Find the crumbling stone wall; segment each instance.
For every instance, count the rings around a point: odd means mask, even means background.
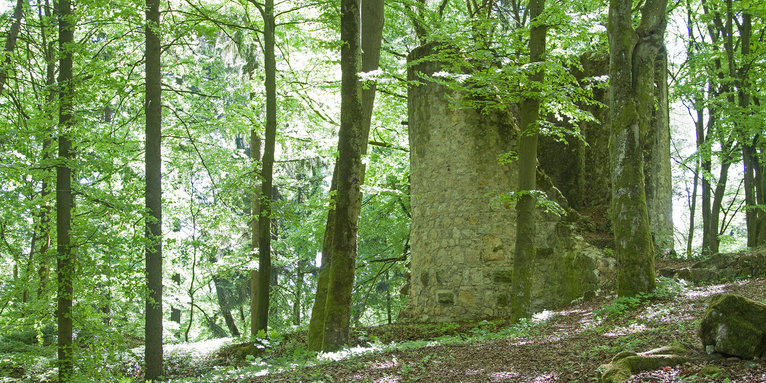
[[[609,102],[608,87],[593,90],[593,99],[604,105],[580,105],[594,116],[596,121],[579,122],[578,126],[584,141],[568,136],[566,144],[551,137],[541,137],[538,147],[538,157],[540,165],[564,195],[573,209],[580,211],[611,205],[611,191],[609,143],[611,124],[608,111]],[[655,93],[657,108],[652,118],[652,128],[644,138],[644,172],[648,215],[658,253],[673,249],[672,189],[667,79],[667,60],[665,51],[658,55]],[[578,81],[590,78],[608,75],[609,59],[607,52],[588,52],[579,57],[582,70],[574,69],[573,74]],[[550,116],[549,121],[557,125],[566,125]]]
[[[515,150],[519,131],[511,115],[503,110],[484,114],[472,109],[456,107],[462,95],[425,79],[419,73],[429,75],[441,70],[438,62],[424,61],[410,67],[408,77],[410,81],[419,81],[421,85],[411,85],[408,97],[408,119],[410,142],[412,216],[411,229],[411,272],[408,303],[401,315],[403,319],[417,321],[444,321],[465,320],[509,315],[512,267],[515,244],[515,228],[516,214],[514,208],[491,202],[493,194],[515,191],[517,184],[517,169],[515,164],[498,164],[500,154]],[[541,309],[563,304],[583,295],[585,291],[597,289],[614,281],[615,262],[577,235],[573,223],[566,222],[557,216],[539,211],[536,242],[538,250],[533,289],[533,308]],[[434,45],[426,45],[413,51],[409,58],[410,63],[434,53]],[[550,198],[556,198],[558,192],[552,188],[548,192]]]

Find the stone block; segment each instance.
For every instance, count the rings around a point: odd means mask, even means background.
[[[474,305],[474,296],[468,292],[464,291],[461,291],[458,296],[458,301],[461,305],[466,306],[473,307]]]
[[[494,276],[493,281],[496,283],[504,283],[508,284],[512,283],[512,269],[500,269],[502,270],[497,270],[494,272]]]
[[[442,305],[454,305],[455,300],[454,297],[454,292],[449,290],[440,290],[436,292],[437,298],[437,302]]]
[[[721,294],[713,298],[700,324],[698,334],[703,345],[709,350],[711,345],[715,351],[723,354],[736,356],[745,358],[766,357],[766,305],[734,294]]]

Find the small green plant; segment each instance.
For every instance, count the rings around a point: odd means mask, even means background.
[[[663,300],[675,298],[690,288],[685,280],[676,280],[672,278],[662,277],[658,277],[655,289],[652,293],[640,293],[632,297],[618,297],[613,303],[605,305],[598,309],[594,310],[594,315],[599,318],[606,319],[614,319],[623,317],[632,310],[644,304],[654,300]]]

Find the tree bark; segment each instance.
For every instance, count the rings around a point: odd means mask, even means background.
[[[58,154],[60,162],[56,169],[57,176],[56,191],[57,225],[57,268],[58,290],[57,306],[59,382],[69,382],[73,377],[74,370],[73,361],[73,312],[72,308],[74,291],[73,284],[75,273],[76,256],[72,249],[71,236],[71,212],[74,203],[71,188],[71,170],[69,166],[72,155],[71,131],[74,121],[72,113],[74,90],[72,82],[73,78],[73,50],[67,46],[74,42],[75,17],[70,0],[59,0],[57,12],[59,16],[59,43],[58,48],[60,53],[58,83],[59,113],[59,135],[58,140],[59,150]]]
[[[259,178],[256,172],[254,173],[253,190],[251,201],[251,257],[258,259],[257,252],[259,249],[259,240],[260,234],[259,230],[260,214],[260,198],[261,194],[258,187]],[[250,334],[253,338],[257,335],[258,331],[256,316],[257,310],[259,278],[257,269],[250,270],[250,293],[251,297],[250,302]],[[256,130],[252,128],[250,137],[251,159],[255,163],[261,160],[261,153],[260,148],[261,144],[261,140]]]
[[[163,366],[163,350],[162,339],[163,335],[162,314],[162,274],[163,270],[162,243],[161,167],[161,122],[162,118],[161,95],[161,47],[159,35],[160,17],[159,0],[146,0],[146,24],[145,28],[146,48],[146,98],[145,102],[146,118],[146,140],[145,159],[146,173],[145,200],[147,212],[146,225],[146,234],[149,244],[146,249],[146,272],[147,284],[145,342],[146,379],[157,380],[162,376]]]
[[[535,243],[536,225],[536,199],[532,192],[536,190],[538,125],[540,101],[539,89],[534,88],[541,86],[544,79],[544,72],[541,67],[529,74],[529,84],[537,94],[524,99],[521,104],[520,124],[522,131],[519,139],[518,150],[518,165],[519,169],[518,184],[518,192],[523,193],[516,204],[517,215],[515,252],[513,260],[511,295],[513,299],[511,303],[512,320],[516,322],[520,319],[529,317],[533,314],[531,302],[534,262],[536,251]],[[532,0],[529,4],[530,18],[531,22],[529,46],[530,50],[530,64],[543,62],[546,46],[547,27],[539,24],[538,18],[543,12],[545,5],[545,0]]]
[[[321,351],[323,346],[327,294],[329,288],[330,278],[330,266],[332,262],[332,244],[334,236],[335,220],[335,211],[338,176],[338,167],[336,163],[333,174],[330,191],[330,204],[324,237],[319,272],[317,280],[317,288],[310,318],[308,334],[308,349],[312,351]]]
[[[20,25],[23,14],[23,10],[24,0],[17,0],[14,10],[13,21],[5,43],[4,49],[6,57],[1,71],[0,69],[0,96],[3,92],[8,75],[12,61],[12,53],[15,49],[16,43],[20,29]]]
[[[320,270],[318,278],[314,305],[312,309],[308,337],[308,346],[310,350],[321,351],[324,337],[324,317],[326,310],[326,297],[329,286],[329,275],[332,262],[332,243],[335,231],[335,212],[334,208],[338,182],[338,167],[336,163],[330,190],[331,200],[323,245]],[[384,21],[384,0],[363,0],[361,5],[362,11],[361,27],[362,29],[361,44],[363,52],[361,57],[362,61],[362,71],[369,72],[378,69]],[[368,89],[362,89],[362,142],[361,152],[366,155],[376,88],[376,84],[370,84]],[[364,178],[364,168],[361,177],[362,183]]]
[[[342,74],[341,91],[341,110],[339,138],[338,179],[338,186],[333,243],[332,262],[330,266],[330,281],[326,302],[323,350],[327,352],[335,351],[348,343],[350,312],[355,267],[358,225],[363,167],[361,159],[361,150],[364,144],[362,120],[363,114],[361,99],[362,88],[358,76],[361,64],[360,29],[360,7],[359,0],[341,0],[341,70]]]
[[[256,331],[267,330],[268,326],[271,266],[271,209],[274,159],[277,118],[276,109],[276,73],[274,4],[273,0],[266,0],[262,15],[264,19],[264,50],[265,72],[266,107],[265,145],[263,156],[261,179],[262,183],[261,194],[261,216],[259,220],[259,262],[256,319]]]
[[[610,150],[612,169],[612,219],[615,237],[615,251],[618,262],[617,292],[620,297],[652,292],[655,286],[654,265],[654,252],[647,211],[644,178],[642,145],[650,126],[650,119],[655,106],[655,58],[662,48],[666,23],[666,0],[648,0],[642,7],[641,21],[637,29],[633,29],[632,10],[632,0],[610,0],[608,20],[608,34],[610,50],[610,115],[612,123]]]

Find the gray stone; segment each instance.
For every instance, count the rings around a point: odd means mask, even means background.
[[[456,105],[465,96],[421,76],[444,70],[437,62],[422,60],[409,68],[408,79],[420,85],[410,85],[408,99],[411,178],[411,271],[415,278],[411,278],[407,305],[400,315],[402,320],[439,322],[509,316],[510,312],[513,261],[516,241],[516,213],[513,206],[496,201],[495,197],[516,190],[518,173],[516,163],[499,164],[498,157],[516,150],[519,131],[513,116],[505,110],[478,111]],[[616,276],[616,262],[581,237],[574,222],[540,210],[537,214],[536,242],[539,252],[536,260],[532,290],[533,310],[540,310],[568,303],[590,290],[609,289]],[[550,199],[567,207],[567,202],[544,174],[540,172],[538,185]],[[434,50],[434,44],[415,49],[411,54],[410,62],[429,56]]]
[[[722,294],[714,297],[701,322],[698,333],[702,343],[708,350],[711,345],[719,353],[746,358],[761,357],[766,350],[766,305],[734,294]]]

